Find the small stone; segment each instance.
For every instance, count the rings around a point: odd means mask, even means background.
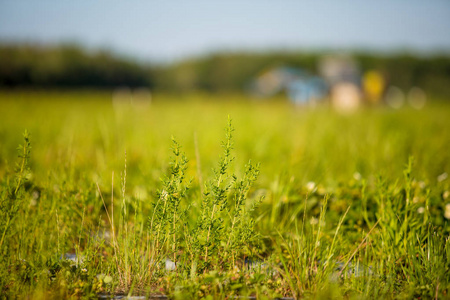
[[[168,271],[172,271],[176,269],[176,264],[174,262],[167,258],[165,261],[165,269]]]

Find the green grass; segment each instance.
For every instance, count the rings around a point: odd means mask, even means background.
[[[449,298],[450,278],[449,203],[450,179],[442,174],[450,172],[450,104],[436,101],[419,111],[407,107],[397,111],[385,107],[367,108],[350,115],[340,115],[325,106],[313,110],[293,107],[281,98],[263,102],[236,95],[156,95],[149,107],[125,105],[114,109],[108,92],[14,92],[0,92],[0,181],[1,189],[0,294],[7,298],[96,298],[99,293],[123,293],[133,295],[165,294],[173,298],[219,298],[254,295],[261,299],[278,297],[349,298]],[[176,263],[175,271],[165,269],[166,258]],[[72,252],[79,258],[73,261],[64,257]]]

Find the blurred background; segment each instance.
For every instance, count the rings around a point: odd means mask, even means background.
[[[298,106],[314,106],[325,101],[340,110],[351,110],[364,105],[386,105],[396,109],[406,105],[420,109],[431,99],[448,100],[450,95],[450,3],[444,0],[426,1],[319,1],[191,1],[187,2],[165,1],[36,1],[2,1],[0,3],[0,89],[101,89],[113,92],[113,99],[120,99],[132,95],[137,101],[149,99],[153,93],[182,93],[191,92],[222,93],[239,93],[254,99],[265,99],[280,95]]]
[[[211,260],[211,267],[234,251],[234,232],[245,240],[254,232],[247,229],[247,211],[254,215],[256,229],[261,233],[261,259],[273,251],[277,271],[265,269],[249,280],[259,285],[260,275],[277,274],[272,283],[257,288],[255,295],[263,297],[274,285],[298,288],[305,296],[345,298],[381,295],[409,298],[449,298],[450,283],[450,150],[450,0],[339,0],[229,0],[225,1],[121,0],[0,0],[0,233],[0,295],[26,295],[28,299],[65,298],[93,295],[92,280],[113,277],[112,290],[119,279],[124,291],[149,293],[161,285],[177,292],[204,290],[225,292],[229,285],[237,293],[250,277],[217,277],[195,266],[170,275],[155,267],[158,259],[148,247],[153,236],[153,216],[164,220],[157,203],[178,202],[182,213],[159,226],[155,249],[169,249],[167,257],[187,257],[199,244],[222,247],[225,243],[209,234],[213,224],[232,228],[233,237],[218,257]],[[175,138],[188,159],[186,174],[181,175],[184,162],[170,137]],[[260,163],[258,179],[254,184],[248,162]],[[193,224],[208,224],[208,238],[190,239],[203,230]],[[229,207],[246,200],[247,209],[224,210],[227,194]],[[76,269],[59,263],[63,257],[77,257]],[[223,145],[233,144],[232,158],[223,159]],[[210,219],[203,221],[204,207],[214,201]],[[224,134],[229,118],[234,129],[231,141]],[[328,292],[328,284],[339,286],[339,295]],[[239,246],[247,258],[252,246]],[[172,214],[178,204],[170,204],[166,210]],[[85,255],[88,273],[81,262],[80,254]],[[327,276],[340,264],[339,275]],[[28,295],[36,287],[44,292]],[[219,276],[227,267],[217,266]],[[186,178],[186,192],[180,178]],[[170,223],[170,230],[158,239]],[[109,227],[109,209],[113,219]]]

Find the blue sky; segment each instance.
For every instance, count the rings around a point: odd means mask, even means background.
[[[341,1],[331,0],[309,1],[252,1],[248,0],[206,1],[180,1],[129,0],[125,1],[105,0],[74,1],[64,0],[0,0],[0,41],[21,41],[45,43],[78,43],[93,48],[107,48],[120,53],[147,59],[167,61],[214,51],[250,49],[350,49],[354,48],[381,51],[402,50],[406,49],[419,52],[450,51],[450,1],[444,0],[421,1],[415,0]]]

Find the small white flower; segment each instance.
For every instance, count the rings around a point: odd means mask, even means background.
[[[448,203],[447,205],[446,203],[445,209],[444,216],[446,219],[450,219],[450,203]]]
[[[312,225],[315,225],[319,223],[319,220],[317,219],[318,218],[312,217],[310,221],[311,226]]]
[[[419,207],[417,211],[419,214],[423,214],[425,212],[425,208],[423,207]]]
[[[316,186],[314,182],[312,181],[311,181],[307,183],[306,186],[307,190],[310,192],[312,192],[315,188]]]
[[[40,197],[40,192],[37,190],[35,190],[32,192],[32,196],[33,200],[38,200]]]
[[[110,284],[113,280],[113,278],[111,276],[107,275],[105,277],[104,275],[103,282],[106,284]]]
[[[325,195],[327,191],[326,190],[324,187],[318,187],[317,192],[318,194],[323,196],[324,195]]]
[[[450,192],[449,191],[445,191],[442,196],[445,201],[450,195]]]
[[[353,178],[358,181],[362,179],[362,177],[360,173],[359,172],[355,172],[353,175]]]
[[[445,180],[446,178],[447,180],[448,174],[445,172],[441,174],[437,177],[438,182],[441,182]]]

